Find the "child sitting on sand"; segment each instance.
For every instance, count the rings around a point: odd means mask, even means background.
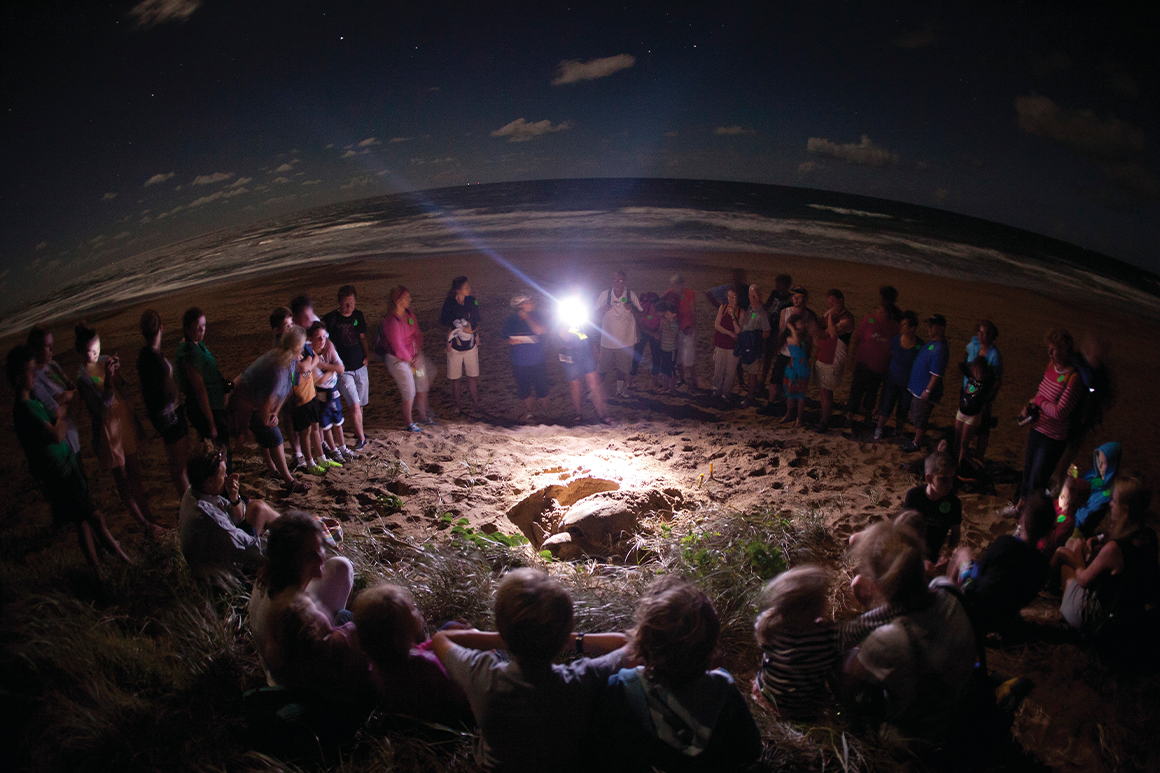
[[[842,654],[859,643],[876,628],[889,622],[900,613],[899,608],[881,606],[842,624],[835,624],[829,617],[830,572],[819,566],[805,565],[784,571],[766,585],[759,598],[760,613],[755,624],[755,634],[762,651],[761,667],[753,682],[753,698],[783,718],[809,719],[821,713],[832,700],[827,684]]]
[[[1075,523],[1085,537],[1093,535],[1108,511],[1117,472],[1120,464],[1122,448],[1119,442],[1110,442],[1102,445],[1093,452],[1093,468],[1079,478],[1081,484],[1086,483],[1090,491],[1085,502],[1078,504],[1075,514]]]
[[[353,605],[352,612],[359,643],[370,662],[370,677],[380,701],[379,709],[386,713],[407,715],[424,721],[454,724],[471,719],[470,708],[462,689],[450,679],[439,660],[431,650],[431,642],[425,637],[425,621],[409,591],[396,585],[382,584],[361,592]]]
[[[464,689],[482,734],[476,746],[476,762],[489,770],[499,767],[509,771],[581,771],[581,742],[588,729],[596,700],[607,684],[609,678],[628,662],[623,648],[628,638],[621,633],[572,634],[573,606],[568,593],[544,572],[522,567],[508,573],[498,585],[494,611],[497,633],[467,629],[438,631],[432,638],[432,647],[452,679]],[[566,666],[552,663],[570,643],[581,658]],[[513,659],[504,660],[493,651],[503,646]]]
[[[953,551],[959,542],[962,518],[961,500],[951,491],[955,473],[955,465],[948,453],[937,451],[926,457],[924,465],[926,483],[908,490],[904,502],[904,508],[917,510],[921,513],[926,524],[925,541],[927,548],[927,559],[934,563],[936,570],[941,571],[947,559],[939,560],[945,542],[949,552]]]
[[[1058,548],[1063,546],[1074,533],[1076,522],[1076,513],[1086,488],[1085,482],[1069,476],[1065,479],[1058,496],[1053,502],[1055,520],[1054,527],[1038,541],[1037,547],[1043,555],[1050,559]]]
[[[720,621],[709,597],[690,583],[669,575],[653,581],[639,600],[635,614],[636,625],[630,635],[629,654],[643,664],[622,670],[610,679],[599,706],[593,736],[599,740],[603,758],[601,767],[629,771],[725,771],[746,769],[762,752],[761,736],[746,703],[730,675],[722,669],[708,670],[717,648]]]

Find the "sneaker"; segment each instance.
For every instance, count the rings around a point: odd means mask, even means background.
[[[331,459],[327,459],[319,463],[318,467],[319,466],[329,469],[341,468],[344,466],[339,462]]]
[[[875,429],[871,439],[875,442],[878,442],[882,440],[882,434],[883,434],[881,429]]]
[[[528,412],[521,416],[521,420],[525,422],[530,422],[534,420],[535,416],[533,412]]]
[[[908,454],[915,453],[921,450],[920,447],[912,441],[909,441],[901,447],[901,452]]]
[[[412,423],[408,425],[405,429],[405,431],[416,433],[422,432],[422,428],[416,423],[412,422]]]
[[[428,415],[425,419],[422,420],[422,423],[431,426],[438,426],[438,422],[432,415]]]
[[[304,470],[307,474],[320,476],[325,474],[328,468],[322,464],[317,463],[313,466],[309,467]]]
[[[355,452],[361,451],[364,449],[367,443],[365,438],[356,443],[352,450],[357,451]]]
[[[335,461],[340,463],[344,461],[343,453],[337,448],[332,448],[330,449],[324,449],[324,455],[327,459]]]
[[[342,454],[344,462],[356,459],[359,455],[355,453],[355,451],[348,446],[345,445],[336,449]]]
[[[296,456],[293,463],[290,468],[290,472],[302,471],[306,471],[308,467],[303,456]]]

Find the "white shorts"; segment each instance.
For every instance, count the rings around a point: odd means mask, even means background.
[[[475,378],[479,376],[478,346],[473,346],[470,350],[462,351],[452,349],[447,352],[447,378],[452,381],[460,379],[464,373],[470,378]]]
[[[338,376],[337,388],[342,399],[348,407],[353,407],[356,403],[361,406],[366,406],[369,402],[369,382],[367,365],[352,371],[348,370]]]
[[[604,374],[611,370],[618,370],[623,374],[628,374],[631,370],[634,354],[634,348],[630,346],[622,348],[607,348],[601,347],[599,366],[600,373]]]
[[[413,370],[410,363],[400,359],[388,353],[385,357],[385,363],[400,390],[400,398],[405,401],[410,401],[414,399],[417,393],[428,391],[429,385],[430,367],[423,355],[419,353],[417,360],[418,372]]]
[[[814,367],[817,383],[820,388],[832,391],[836,390],[841,381],[842,371],[840,367],[837,363],[833,363],[827,364],[819,362],[815,362]]]
[[[675,364],[679,364],[685,367],[691,367],[695,365],[695,335],[692,333],[687,334],[683,332],[678,332],[678,343],[674,360]]]

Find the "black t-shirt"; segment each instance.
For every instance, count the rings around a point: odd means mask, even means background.
[[[357,309],[349,317],[341,315],[340,310],[331,311],[322,318],[327,327],[327,331],[345,368],[349,370],[356,370],[362,367],[367,356],[361,341],[360,335],[370,335],[362,312]]]
[[[144,346],[138,353],[137,366],[142,395],[148,415],[153,418],[172,410],[178,398],[178,392],[172,376],[172,369],[164,357],[150,346]]]
[[[987,631],[994,630],[1013,617],[1034,599],[1047,580],[1049,566],[1047,557],[1033,546],[1011,535],[999,536],[988,548],[978,562],[978,576],[965,589],[964,593],[972,605],[977,623]]]
[[[478,300],[473,296],[466,296],[462,304],[457,301],[454,295],[446,297],[440,313],[440,324],[447,328],[454,328],[456,320],[467,320],[473,329],[478,330],[481,321]],[[452,339],[452,347],[461,351],[471,349],[475,344],[475,339],[469,342],[457,339]]]
[[[929,561],[937,561],[950,529],[962,522],[961,501],[953,494],[949,493],[941,499],[933,501],[928,498],[925,484],[909,489],[905,497],[904,508],[916,510],[922,514],[926,525],[926,541]]]

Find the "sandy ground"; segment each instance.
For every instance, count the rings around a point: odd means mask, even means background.
[[[875,307],[877,286],[888,283],[900,290],[900,308],[946,315],[953,369],[980,317],[996,322],[1006,369],[988,458],[1018,471],[1026,435],[1013,421],[1023,402],[1033,395],[1047,360],[1042,336],[1052,326],[1099,334],[1112,344],[1110,359],[1119,402],[1079,453],[1085,469],[1093,447],[1112,439],[1123,442],[1125,468],[1156,469],[1158,426],[1149,388],[1160,380],[1157,358],[1133,358],[1160,338],[1127,308],[1096,307],[985,283],[967,283],[862,265],[795,256],[631,253],[515,256],[513,272],[482,254],[331,266],[176,294],[94,318],[106,353],[120,353],[131,388],[136,394],[137,321],[143,308],[157,308],[167,328],[162,350],[172,360],[184,309],[201,305],[209,321],[206,342],[229,379],[269,347],[268,313],[302,291],[312,295],[319,315],[333,309],[337,286],[352,282],[359,290],[359,307],[373,326],[382,317],[390,287],[401,282],[410,288],[432,360],[445,375],[438,313],[452,276],[467,274],[482,305],[481,412],[468,418],[453,415],[450,384],[440,376],[432,386],[432,405],[440,424],[417,435],[402,432],[396,389],[383,364],[371,361],[371,401],[364,415],[370,441],[363,458],[314,481],[313,491],[284,498],[253,450],[239,459],[244,492],[355,523],[424,539],[447,525],[440,517],[449,511],[475,528],[517,533],[508,512],[523,516],[524,533],[536,534],[530,522],[550,532],[571,502],[587,494],[624,501],[635,513],[696,509],[713,502],[741,510],[761,506],[797,513],[816,510],[838,539],[897,511],[915,477],[900,467],[919,456],[904,456],[895,440],[876,444],[841,427],[822,434],[786,427],[747,409],[717,410],[702,398],[660,396],[642,376],[632,397],[611,401],[615,427],[599,425],[589,404],[582,426],[564,426],[572,411],[564,376],[549,355],[552,396],[548,424],[523,425],[504,341],[497,337],[512,293],[536,283],[551,291],[570,281],[584,281],[595,296],[618,266],[627,270],[630,289],[664,291],[672,271],[680,270],[697,293],[699,379],[704,388],[710,379],[713,314],[700,292],[728,280],[732,268],[745,268],[766,294],[776,273],[785,271],[813,291],[812,308],[823,310],[827,288],[840,287],[858,320]],[[0,429],[5,449],[0,465],[16,495],[4,504],[5,517],[49,521],[47,509],[29,477],[8,421]],[[1011,496],[1012,485],[999,485],[994,493],[964,495],[963,542],[980,549],[1015,525],[997,514]],[[99,472],[89,441],[87,416],[80,419],[86,466],[115,533],[132,549],[141,537],[119,503],[109,475]],[[142,451],[148,494],[161,521],[175,526],[178,501],[167,476],[162,444],[152,437]],[[30,562],[60,551],[78,552],[72,534],[46,531],[24,554]],[[1082,730],[1044,720],[1036,746],[1066,748]],[[77,368],[70,322],[52,325],[59,359],[68,374]],[[936,429],[953,423],[957,380],[932,417]],[[403,510],[385,516],[375,502],[387,492],[401,496]],[[1033,693],[1030,704],[1049,715],[1056,700]],[[1044,598],[1038,616],[1052,620],[1051,603]],[[837,404],[847,396],[849,368]]]

